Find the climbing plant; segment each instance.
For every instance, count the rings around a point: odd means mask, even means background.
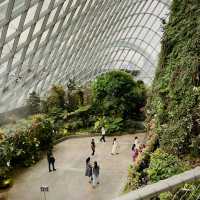
[[[154,131],[159,134],[160,138],[161,147],[167,151],[179,155],[192,152],[198,153],[200,151],[194,141],[199,138],[200,120],[198,113],[200,104],[200,25],[200,11],[199,7],[200,5],[198,0],[174,0],[171,7],[171,11],[169,21],[168,23],[163,25],[164,29],[164,34],[162,40],[162,45],[159,62],[152,88],[152,95],[148,100],[147,109],[149,123],[152,119],[156,121]],[[197,149],[195,150],[195,145]]]

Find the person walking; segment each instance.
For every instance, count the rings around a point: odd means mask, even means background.
[[[131,154],[133,162],[135,162],[136,159],[138,155],[138,151],[135,144],[133,144]]]
[[[52,152],[52,149],[49,149],[47,152],[47,158],[48,162],[49,172],[53,171],[51,169],[51,164],[54,172],[56,170],[55,167],[55,159]]]
[[[93,137],[91,143],[92,155],[91,153],[92,157],[95,153],[95,146],[96,148],[95,142]]]
[[[89,183],[91,183],[93,179],[92,178],[92,167],[90,163],[90,158],[89,156],[86,160],[86,167],[85,176],[88,176],[89,178]]]
[[[139,150],[140,144],[140,142],[137,136],[135,138],[134,145],[135,143],[135,148]]]
[[[100,142],[103,142],[101,141],[106,142],[105,139],[105,133],[106,135],[105,128],[103,126],[101,129],[101,135],[102,135],[100,139]]]
[[[96,162],[95,160],[94,165],[92,169],[93,184],[93,188],[95,188],[98,183],[99,185],[99,176],[100,168],[98,164],[97,165],[97,160]]]
[[[111,154],[114,155],[118,154],[118,147],[119,145],[116,138],[114,138],[113,141],[112,149]]]

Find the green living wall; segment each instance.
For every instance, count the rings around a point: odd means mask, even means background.
[[[174,0],[171,7],[169,22],[163,24],[164,28],[164,34],[162,40],[162,45],[159,63],[156,73],[152,88],[152,95],[149,99],[146,109],[148,114],[147,122],[150,124],[154,123],[154,131],[159,135],[161,147],[166,151],[180,155],[187,153],[195,155],[199,155],[200,151],[199,146],[200,148],[200,0]]]

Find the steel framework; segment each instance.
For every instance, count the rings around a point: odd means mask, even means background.
[[[12,109],[23,105],[28,94],[34,90],[43,95],[50,88],[52,84],[61,84],[66,85],[70,77],[73,78],[78,82],[82,84],[93,79],[98,75],[110,70],[124,68],[140,70],[139,78],[150,84],[153,78],[157,61],[158,54],[160,50],[160,42],[162,35],[162,21],[167,19],[171,0],[0,0],[0,108],[0,112]]]

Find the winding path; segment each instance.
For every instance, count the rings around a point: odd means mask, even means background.
[[[35,165],[25,170],[16,177],[15,184],[8,192],[8,200],[41,200],[45,199],[43,195],[40,191],[40,186],[43,185],[49,186],[49,192],[46,193],[46,200],[109,200],[120,195],[121,192],[127,177],[127,169],[129,164],[131,164],[130,149],[135,135],[126,135],[117,137],[120,145],[120,154],[115,156],[110,155],[113,137],[108,137],[106,143],[99,143],[99,137],[94,137],[97,145],[96,150],[96,154],[92,159],[100,163],[100,183],[94,190],[88,182],[88,178],[84,176],[85,170],[85,159],[91,154],[90,143],[91,138],[76,138],[67,140],[55,146],[54,153],[56,160],[56,165],[57,171],[49,173],[46,158],[43,159]],[[139,138],[143,140],[146,134],[138,134]]]

